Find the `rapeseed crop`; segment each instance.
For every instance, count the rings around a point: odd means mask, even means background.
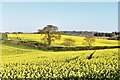
[[[112,49],[96,50],[93,56],[90,60],[88,60],[88,56],[95,51],[91,50],[85,51],[66,51],[56,52],[48,51],[50,52],[44,51],[34,50],[28,49],[24,49],[12,47],[10,46],[2,45],[2,78],[23,78],[30,79],[28,78],[36,79],[34,78],[41,79],[55,79],[53,80],[62,79],[74,79],[72,80],[81,79],[113,79],[111,80],[119,79],[120,75],[119,76],[118,61],[118,49]]]

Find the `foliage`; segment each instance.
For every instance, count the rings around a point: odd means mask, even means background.
[[[65,46],[69,47],[74,46],[75,40],[68,38],[66,38],[62,44]]]
[[[58,32],[58,28],[56,26],[53,26],[53,25],[48,25],[41,30],[38,30],[38,31],[41,31],[39,33],[42,33],[42,32],[45,33],[45,36],[42,39],[43,41],[48,43],[48,45],[51,45],[51,42],[54,41],[55,39],[59,39],[60,40],[60,38],[61,37],[60,34],[57,35]],[[56,35],[55,34],[56,34]],[[57,35],[57,36],[56,35]]]
[[[61,36],[59,33],[57,34],[51,34],[49,35],[50,37],[50,42],[49,42],[48,34],[45,34],[43,38],[42,37],[41,41],[46,44],[51,45],[51,43],[55,41],[56,40],[60,40]]]
[[[2,33],[1,36],[2,36],[1,39],[4,40],[8,40],[8,37],[6,33]]]

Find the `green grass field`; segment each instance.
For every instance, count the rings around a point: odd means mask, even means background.
[[[17,47],[3,44],[2,47],[2,78],[26,78],[26,79],[30,78],[35,79],[35,78],[39,78],[39,80],[65,80],[63,79],[72,80],[96,80],[94,79],[101,80],[107,79],[114,80],[118,80],[120,77],[118,65],[118,49],[112,49],[94,50],[74,51],[62,51],[58,52],[48,51],[44,51],[27,48],[25,48],[21,46]],[[96,39],[96,41],[95,45],[108,45],[106,46],[118,45],[117,42],[118,41],[112,40],[100,39]],[[19,34],[18,36],[22,38],[22,39],[31,40],[40,41],[41,35],[35,34]],[[83,38],[83,37],[70,36],[62,35],[62,38],[60,42],[61,42],[67,37],[72,38],[76,40],[76,46],[83,45],[79,42],[82,42]],[[9,38],[14,36],[15,37],[17,35],[13,34],[9,34]],[[60,44],[59,41],[57,41],[52,45],[58,45]],[[93,53],[94,51],[94,53],[91,59],[88,59],[88,57]]]

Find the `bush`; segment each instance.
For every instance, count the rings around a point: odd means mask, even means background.
[[[62,44],[65,46],[69,47],[74,46],[75,40],[74,40],[70,38],[66,38]]]
[[[8,40],[8,37],[6,33],[2,33],[2,40]]]

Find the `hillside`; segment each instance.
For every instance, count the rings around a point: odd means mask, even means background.
[[[16,34],[18,35],[14,34],[8,34],[9,41],[11,39],[16,39],[16,37],[19,37],[23,40],[31,40],[35,41],[44,42],[40,40],[44,37],[44,33],[43,35],[41,34]],[[70,38],[76,41],[75,44],[75,46],[88,46],[84,44],[83,45],[84,39],[84,37],[74,36],[62,35],[61,40],[54,40],[56,41],[52,42],[52,46],[64,46],[60,44],[64,43],[63,42],[65,38]],[[98,38],[96,38],[96,40],[93,46],[118,46],[118,41],[116,40],[110,40]]]
[[[75,51],[61,51],[57,52],[51,51],[44,51],[31,48],[26,46],[9,44],[4,44],[3,42],[2,47],[2,71],[2,78],[17,78],[34,79],[36,78],[42,80],[51,79],[49,80],[67,79],[69,80],[70,79],[74,80],[79,79],[85,79],[83,80],[90,79],[98,79],[102,80],[103,79],[107,79],[118,80],[120,76],[119,74],[118,61],[118,48],[110,49],[93,50]],[[9,41],[10,40],[18,40],[15,38],[19,38],[22,40],[35,41],[42,42],[41,39],[42,39],[44,35],[38,34],[8,34]],[[64,46],[60,44],[65,40],[63,39],[68,38],[73,39],[77,42],[75,42],[75,46],[87,46],[81,43],[84,41],[84,37],[74,36],[62,35],[62,36],[61,40],[57,40],[52,43],[52,46]],[[116,46],[118,45],[118,41],[116,40],[110,40],[98,38],[96,38],[96,42],[95,42],[94,46]]]
[[[2,77],[5,78],[32,78],[47,79],[47,78],[56,80],[57,79],[61,78],[64,79],[69,79],[73,78],[74,80],[78,78],[88,79],[92,78],[93,79],[97,78],[100,79],[118,79],[118,53],[118,49],[114,49],[96,50],[95,53],[93,50],[85,51],[76,51],[58,52],[52,52],[29,49],[23,49],[19,47],[17,48],[9,46],[3,45],[2,46]],[[88,58],[92,52],[93,53],[94,52],[94,53],[91,59],[88,59]],[[104,73],[104,77],[103,75]]]

